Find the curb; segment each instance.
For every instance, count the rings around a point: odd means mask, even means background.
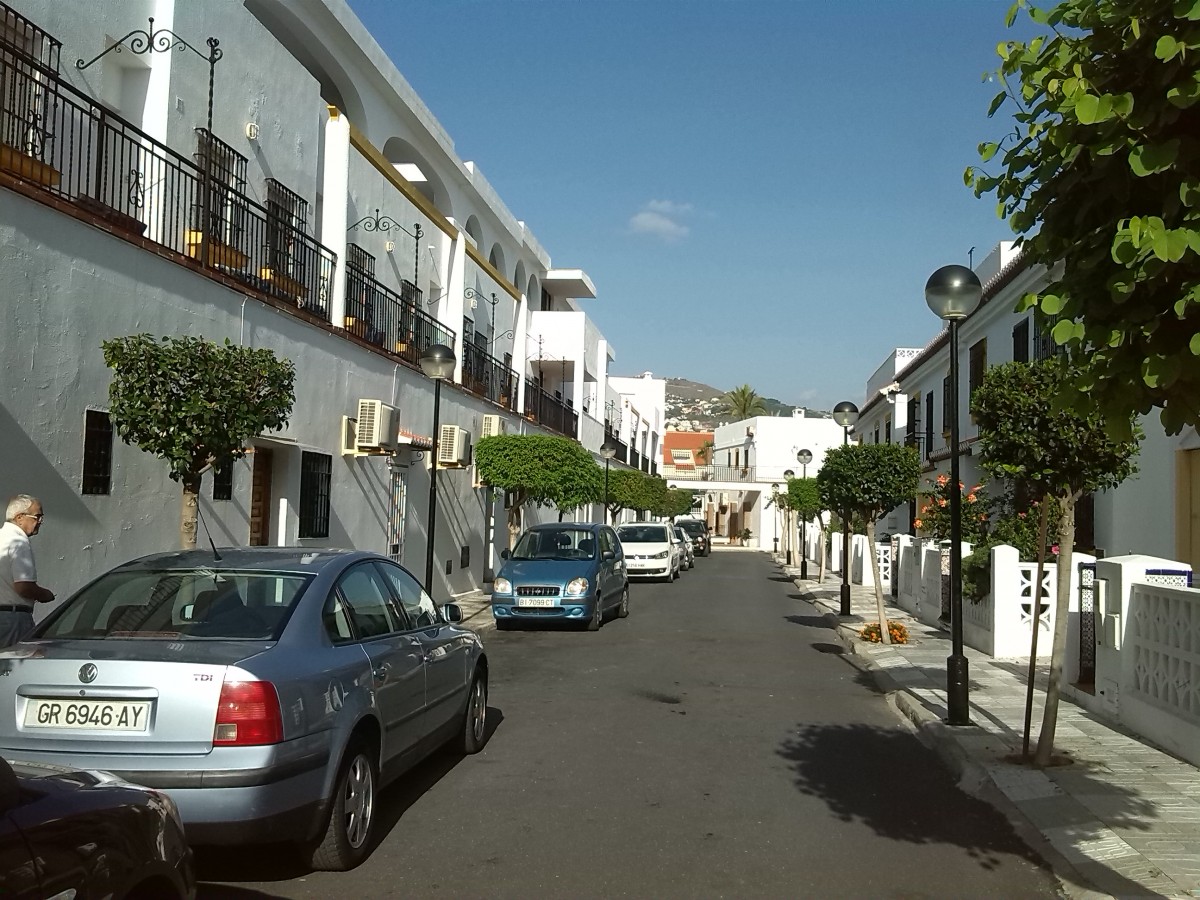
[[[1009,822],[1018,836],[1041,860],[1058,881],[1061,893],[1070,900],[1099,900],[1112,896],[1095,889],[1079,871],[1021,811],[1003,792],[993,779],[988,768],[975,760],[954,736],[954,730],[925,707],[923,703],[868,654],[860,652],[863,644],[856,627],[845,624],[838,613],[829,609],[825,600],[814,595],[799,578],[792,579],[806,602],[824,611],[822,616],[847,651],[846,662],[870,674],[897,714],[924,745],[934,751],[955,776],[960,790],[995,807]]]

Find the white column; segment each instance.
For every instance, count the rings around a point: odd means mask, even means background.
[[[465,233],[459,229],[451,243],[449,264],[443,296],[438,305],[436,317],[441,323],[455,332],[456,336],[454,349],[456,358],[454,380],[460,384],[464,352],[463,345],[464,337],[463,333],[464,293],[466,285],[466,244],[468,239]]]
[[[523,293],[517,305],[515,317],[513,344],[513,357],[512,364],[518,376],[516,406],[517,411],[523,413],[525,406],[525,390],[528,368],[528,346],[527,335],[529,322],[528,299]]]
[[[330,322],[337,328],[344,328],[346,307],[345,262],[347,239],[348,174],[350,150],[350,129],[348,119],[332,107],[324,131],[324,163],[322,177],[322,222],[320,242],[336,254],[337,263],[332,272],[328,293],[328,306]]]

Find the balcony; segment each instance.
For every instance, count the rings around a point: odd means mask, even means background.
[[[12,178],[16,189],[52,197],[77,211],[81,218],[135,242],[150,242],[191,260],[221,280],[231,280],[286,307],[328,320],[328,290],[336,256],[276,209],[270,210],[243,193],[244,184],[229,176],[229,160],[240,157],[201,128],[197,134],[201,166],[158,141],[62,80],[54,67],[4,45],[0,65],[0,172]]]
[[[524,415],[533,421],[573,439],[577,438],[578,428],[578,413],[544,391],[534,381],[527,381],[525,385],[525,396]]]
[[[367,270],[349,263],[346,267],[346,314],[344,326],[348,332],[419,369],[421,355],[429,346],[440,343],[453,348],[456,334],[420,308],[421,294],[410,282],[404,282],[400,294],[378,282]]]
[[[687,480],[729,482],[754,482],[758,479],[755,467],[720,466],[709,465],[684,466],[665,464],[661,466],[661,477],[670,480]]]
[[[462,386],[476,395],[483,397],[512,411],[516,411],[516,389],[518,381],[517,375],[512,369],[488,354],[481,347],[469,342],[463,346]]]

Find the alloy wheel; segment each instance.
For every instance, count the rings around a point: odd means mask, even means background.
[[[374,778],[370,762],[363,754],[359,754],[354,759],[346,778],[345,787],[345,827],[347,841],[352,848],[357,849],[361,847],[369,835],[374,810],[375,794]]]

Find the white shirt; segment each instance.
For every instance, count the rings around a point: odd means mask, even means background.
[[[15,524],[6,520],[0,528],[0,606],[13,605],[32,611],[35,604],[15,593],[14,582],[37,582],[36,568],[29,538],[25,531]]]

